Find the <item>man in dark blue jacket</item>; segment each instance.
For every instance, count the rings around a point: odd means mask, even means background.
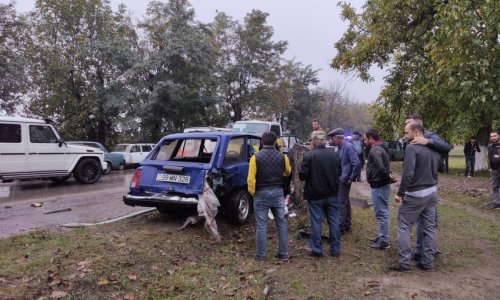
[[[360,173],[361,163],[355,149],[351,143],[344,141],[344,130],[341,128],[336,128],[327,135],[331,138],[333,143],[339,148],[338,152],[341,160],[341,172],[339,190],[340,212],[340,229],[342,234],[350,232],[352,227],[351,206],[349,195],[352,182],[356,181],[357,174]]]
[[[299,179],[305,181],[304,193],[304,197],[308,202],[310,216],[311,220],[310,255],[314,257],[319,257],[323,256],[323,250],[321,237],[322,229],[322,216],[325,214],[329,228],[330,255],[336,257],[340,255],[339,203],[338,196],[340,169],[340,160],[339,156],[334,150],[326,148],[326,134],[322,131],[314,131],[311,135],[311,142],[312,150],[305,154],[299,170]]]
[[[469,141],[464,146],[464,152],[466,163],[465,173],[464,176],[467,177],[474,177],[475,165],[475,153],[477,152],[481,152],[480,148],[475,137],[471,137]]]

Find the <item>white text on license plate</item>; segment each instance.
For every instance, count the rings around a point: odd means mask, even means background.
[[[190,182],[190,176],[179,175],[169,174],[157,174],[156,180],[158,181],[173,182],[178,183],[189,184]]]

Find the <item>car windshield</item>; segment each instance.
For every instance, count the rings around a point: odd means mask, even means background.
[[[269,126],[268,124],[258,123],[238,123],[236,124],[235,124],[231,131],[235,132],[248,133],[252,133],[260,135],[262,135],[264,132],[269,131]]]
[[[200,163],[209,163],[216,148],[217,142],[216,138],[188,138],[184,139],[165,140],[155,153],[151,159],[153,160],[170,161],[186,161]]]
[[[116,145],[115,147],[115,151],[118,152],[126,152],[127,148],[127,145]]]

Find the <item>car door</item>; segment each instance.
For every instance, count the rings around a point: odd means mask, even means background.
[[[52,126],[43,124],[28,124],[28,168],[31,172],[48,171],[66,171],[68,168],[65,154],[68,148],[65,144],[59,145],[59,140]]]
[[[142,150],[140,145],[132,145],[130,151],[129,158],[130,156],[130,163],[133,164],[137,164],[141,162],[142,160]]]
[[[21,124],[0,123],[0,173],[26,172],[27,168],[27,159],[26,138],[23,139],[22,130],[23,128]]]
[[[223,167],[231,176],[231,182],[234,186],[241,187],[246,185],[249,166],[249,161],[251,157],[256,151],[254,145],[258,145],[261,139],[250,137],[241,136],[243,137],[233,137],[228,144],[225,154],[224,158]]]

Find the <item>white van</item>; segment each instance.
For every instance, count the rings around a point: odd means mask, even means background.
[[[154,144],[150,143],[134,143],[130,144],[117,144],[113,153],[120,153],[124,155],[126,165],[133,165],[138,164],[147,156],[154,146]]]
[[[78,182],[88,184],[98,182],[103,170],[107,166],[103,159],[103,151],[93,148],[66,144],[51,124],[50,120],[42,120],[14,117],[0,117],[0,179],[5,182],[18,179],[47,178],[57,182],[63,182],[73,175]]]

